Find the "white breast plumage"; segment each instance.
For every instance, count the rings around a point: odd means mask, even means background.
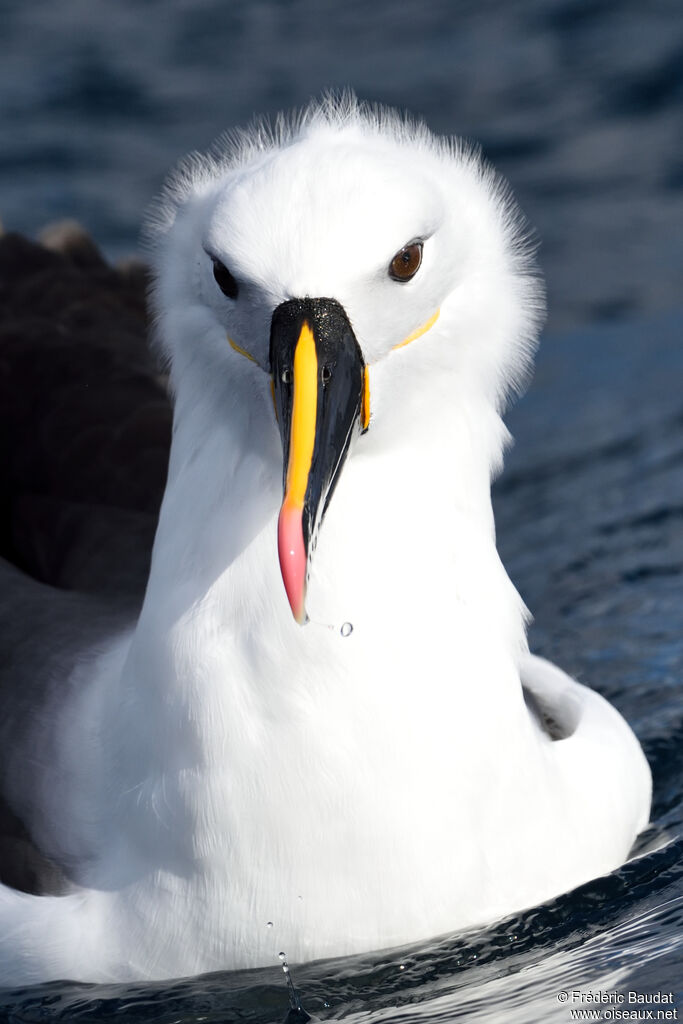
[[[155,978],[274,963],[282,947],[292,961],[378,948],[484,922],[540,901],[620,865],[649,816],[650,776],[639,745],[623,719],[604,700],[526,650],[524,607],[497,558],[489,489],[506,440],[500,409],[526,375],[543,302],[511,201],[492,172],[462,145],[433,138],[424,128],[346,100],[320,104],[274,134],[260,128],[233,138],[223,153],[185,165],[167,187],[151,223],[159,345],[168,361],[175,408],[170,468],[144,604],[136,625],[85,651],[17,731],[3,795],[44,854],[60,865],[65,886],[59,894],[31,895],[0,887],[0,983]],[[23,770],[38,730],[49,759],[29,773]]]

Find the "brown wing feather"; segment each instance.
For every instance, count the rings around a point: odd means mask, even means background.
[[[31,892],[61,892],[68,883],[68,865],[55,865],[34,843],[21,814],[30,803],[44,752],[28,741],[54,688],[70,686],[71,671],[83,648],[102,639],[133,618],[146,581],[151,547],[166,476],[172,410],[147,343],[146,274],[143,268],[112,269],[80,228],[70,226],[50,232],[42,246],[12,234],[0,237],[0,557],[0,613],[0,882]],[[6,767],[21,752],[21,796],[7,793]]]
[[[60,586],[93,590],[141,586],[146,576],[150,547],[165,482],[171,425],[171,408],[147,345],[146,275],[142,267],[126,271],[109,268],[87,236],[73,228],[59,236],[59,252],[10,234],[0,240],[0,553],[38,579]]]

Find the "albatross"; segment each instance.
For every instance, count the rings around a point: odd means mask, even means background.
[[[547,899],[620,866],[649,817],[651,780],[641,748],[626,722],[604,699],[527,649],[525,608],[497,555],[490,491],[508,436],[500,414],[527,377],[544,302],[522,219],[506,186],[472,149],[385,109],[367,107],[349,96],[315,103],[298,116],[227,135],[207,156],[192,156],[172,175],[150,217],[156,345],[167,365],[174,408],[169,468],[142,608],[128,618],[99,598],[57,591],[4,564],[2,574],[11,615],[29,593],[40,613],[3,683],[1,797],[39,864],[33,885],[0,886],[0,984],[157,979],[276,963],[279,949],[293,962],[383,948],[482,924]]]

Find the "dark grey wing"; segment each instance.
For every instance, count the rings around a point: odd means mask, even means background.
[[[147,346],[146,279],[144,268],[111,269],[82,230],[70,225],[52,234],[46,247],[11,234],[0,237],[0,554],[6,561],[0,563],[0,881],[33,892],[59,891],[64,884],[64,873],[37,849],[22,820],[21,809],[10,801],[2,780],[11,750],[26,749],[21,743],[53,688],[68,679],[79,652],[133,620],[144,589],[154,533],[165,482],[171,426],[171,410],[159,372]]]
[[[171,407],[147,344],[146,273],[140,266],[125,271],[108,268],[90,240],[73,227],[57,239],[62,251],[55,251],[10,234],[0,238],[0,554],[38,579],[65,587],[97,591],[139,590],[146,578],[150,548],[165,482],[171,426]]]

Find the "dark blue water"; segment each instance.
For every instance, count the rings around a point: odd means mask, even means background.
[[[320,1020],[391,1021],[568,1022],[580,1004],[570,992],[674,994],[666,1008],[683,1008],[683,305],[683,10],[680,2],[430,2],[418,4],[296,1],[242,3],[211,0],[0,2],[0,215],[6,225],[34,233],[49,219],[79,217],[114,259],[134,252],[141,215],[169,165],[188,149],[205,147],[222,129],[251,116],[304,102],[325,86],[353,85],[362,97],[408,107],[437,130],[476,137],[516,191],[542,242],[539,258],[549,281],[550,319],[531,390],[507,418],[517,442],[495,491],[499,546],[510,574],[535,616],[531,644],[614,702],[637,731],[654,771],[653,827],[641,844],[640,856],[615,873],[534,910],[475,933],[443,937],[410,949],[292,968],[302,1005]],[[220,974],[168,984],[109,986],[50,985],[0,996],[1,1021],[264,1022],[285,1020],[289,1005],[284,976],[276,963],[271,970]]]
[[[679,0],[431,0],[411,4],[391,0],[159,0],[0,0],[0,216],[6,225],[33,233],[51,219],[74,216],[83,221],[112,256],[126,256],[135,247],[142,213],[170,166],[187,150],[206,148],[221,131],[252,116],[302,104],[326,87],[353,86],[361,97],[404,107],[424,116],[434,130],[474,138],[511,182],[542,243],[541,260],[549,283],[550,329],[678,305],[683,274],[683,117],[683,10]]]

